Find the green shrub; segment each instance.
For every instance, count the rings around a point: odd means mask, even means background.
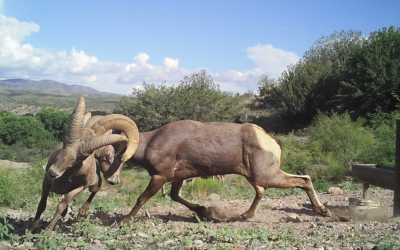
[[[344,166],[336,164],[332,165],[329,165],[329,166],[325,168],[325,176],[330,179],[336,180],[340,180],[343,176],[345,170]]]
[[[196,178],[192,185],[188,185],[187,190],[189,196],[195,198],[201,199],[205,199],[208,196],[213,193],[218,193],[221,191],[222,187],[221,183],[212,179],[210,179]]]
[[[400,118],[400,111],[396,111],[389,113],[378,112],[376,114],[370,115],[370,126],[372,127],[375,140],[375,143],[366,151],[362,152],[364,161],[361,163],[373,163],[394,166],[395,162],[396,140],[396,120]]]
[[[352,122],[349,114],[345,113],[341,115],[334,113],[330,116],[320,113],[316,118],[313,125],[308,129],[307,133],[310,137],[310,142],[308,145],[309,150],[313,150],[313,154],[320,158],[326,156],[324,155],[333,154],[329,157],[333,157],[337,164],[343,165],[348,169],[352,162],[358,161],[362,161],[363,154],[360,152],[367,151],[375,142],[372,132],[363,126],[366,120],[359,118],[356,122]]]
[[[0,206],[6,207],[17,208],[26,208],[30,209],[37,206],[37,199],[41,196],[42,186],[42,182],[45,172],[41,167],[30,167],[26,170],[18,170],[10,168],[0,168],[0,177],[2,181],[0,183]]]
[[[54,138],[58,141],[62,141],[64,138],[69,128],[71,121],[71,115],[68,113],[64,111],[56,110],[56,109],[51,107],[51,108],[41,110],[36,114],[36,118],[42,123],[47,131],[51,132]]]
[[[294,134],[290,133],[287,137],[282,136],[278,136],[279,140],[281,140],[283,145],[282,147],[281,166],[284,166],[282,170],[286,172],[287,171],[291,173],[300,174],[305,174],[307,169],[313,162],[313,158],[311,152],[308,150],[306,145],[299,140],[296,140]]]
[[[131,118],[138,126],[139,130],[144,131],[148,131],[153,130],[173,121],[182,120],[194,120],[204,122],[216,121],[229,122],[235,122],[243,109],[244,105],[239,94],[233,95],[232,93],[221,91],[218,85],[214,83],[211,77],[206,75],[204,70],[197,74],[195,74],[190,77],[185,77],[178,86],[168,86],[165,84],[157,85],[144,83],[144,90],[133,89],[132,95],[128,97],[123,97],[120,102],[116,104],[116,109],[114,113],[122,114]]]

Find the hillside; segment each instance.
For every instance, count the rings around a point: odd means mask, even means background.
[[[100,92],[91,94],[87,93],[78,93],[56,92],[40,90],[15,89],[7,88],[0,88],[0,110],[10,111],[19,115],[30,114],[35,114],[39,111],[46,108],[53,107],[59,110],[70,112],[75,108],[79,97],[83,96],[85,99],[87,111],[104,111],[107,113],[111,113],[115,106],[115,103],[118,102],[121,96],[114,94]]]
[[[0,87],[5,88],[17,89],[24,90],[42,90],[56,92],[78,93],[83,94],[99,94],[114,95],[118,96],[118,94],[111,93],[101,92],[93,88],[81,85],[70,85],[51,80],[43,80],[39,81],[20,79],[8,79],[6,80],[0,80]]]

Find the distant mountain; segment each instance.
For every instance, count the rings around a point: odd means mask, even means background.
[[[5,80],[0,80],[0,87],[6,88],[17,89],[42,90],[56,92],[78,93],[81,94],[102,94],[119,96],[118,94],[105,92],[101,92],[97,90],[90,87],[79,85],[70,85],[51,80],[43,80],[39,81],[20,79],[9,79]]]

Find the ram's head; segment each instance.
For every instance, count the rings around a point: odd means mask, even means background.
[[[120,115],[112,115],[106,116],[97,121],[91,128],[84,128],[85,118],[85,105],[84,98],[81,97],[75,110],[74,116],[67,134],[64,140],[62,149],[54,163],[50,167],[48,171],[48,176],[52,179],[59,178],[68,169],[77,164],[78,164],[94,153],[95,150],[105,146],[117,143],[127,142],[127,146],[125,152],[122,157],[122,162],[127,161],[135,152],[137,148],[139,139],[139,133],[135,123],[127,117]],[[106,134],[106,132],[111,129],[116,130],[126,133],[126,137],[118,134]]]

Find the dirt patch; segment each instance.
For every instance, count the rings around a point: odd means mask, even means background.
[[[361,198],[363,191],[351,192],[346,192],[342,195],[318,194],[320,201],[328,207],[332,213],[332,217],[323,217],[315,213],[306,194],[272,198],[266,197],[262,199],[256,216],[247,220],[241,219],[240,215],[250,207],[252,200],[233,200],[205,201],[204,205],[209,215],[215,218],[214,222],[207,224],[207,230],[216,232],[227,226],[234,229],[248,230],[258,228],[271,235],[272,249],[281,249],[282,244],[279,238],[290,234],[293,242],[289,249],[307,249],[311,248],[324,249],[362,249],[364,243],[371,242],[377,242],[388,235],[396,242],[400,242],[400,217],[393,218],[393,191],[379,189],[381,190],[371,190],[371,199],[382,204],[378,209],[358,211],[349,209],[349,198]],[[153,225],[154,218],[162,223],[154,227],[160,235],[171,232],[178,237],[193,237],[187,234],[188,228],[195,228],[200,224],[195,214],[179,203],[172,203],[172,205],[163,205],[159,202],[152,206],[144,206],[139,212],[135,220],[146,225]],[[89,216],[100,224],[99,228],[108,228],[130,212],[131,208],[117,208],[112,212],[90,211]],[[5,213],[9,214],[8,219],[13,222],[17,235],[23,235],[30,223],[35,211],[6,210]],[[71,231],[77,230],[71,227],[76,220],[76,211],[72,211],[62,220],[58,222],[58,228],[63,229],[66,237],[71,237]],[[244,242],[234,239],[230,239],[235,243],[233,249],[246,249],[251,244],[259,244],[252,249],[264,248],[262,244],[256,241]],[[196,238],[205,244],[202,249],[209,249],[205,242],[212,242],[212,237],[208,235],[197,235]],[[41,220],[39,229],[44,229],[48,224],[51,217]],[[132,244],[136,244],[140,238],[135,237]],[[179,243],[178,238],[173,238],[172,241]],[[59,230],[56,234],[61,234]]]

